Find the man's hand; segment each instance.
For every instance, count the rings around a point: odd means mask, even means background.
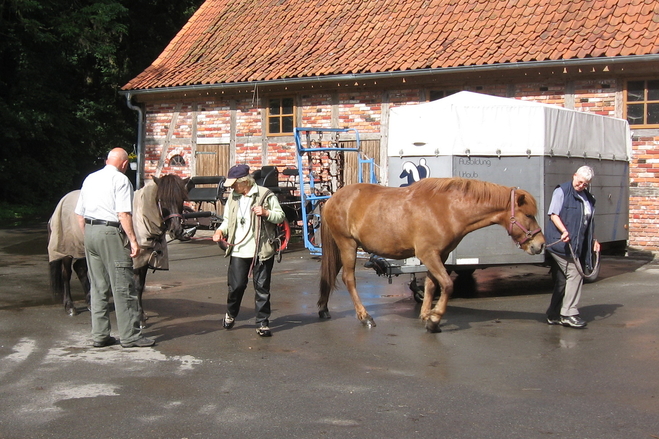
[[[130,254],[131,258],[136,258],[139,254],[141,250],[136,240],[131,240],[130,242],[131,248],[131,252]]]
[[[269,215],[269,211],[262,206],[256,206],[252,208],[253,212],[258,216],[263,216],[267,217]]]

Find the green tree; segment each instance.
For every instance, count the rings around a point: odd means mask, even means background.
[[[202,2],[202,0],[0,0],[0,202],[26,204],[53,203],[68,191],[79,187],[83,178],[91,171],[100,167],[106,153],[111,147],[120,146],[130,151],[135,141],[136,117],[118,93],[119,88],[151,63]]]

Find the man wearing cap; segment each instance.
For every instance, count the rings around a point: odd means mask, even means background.
[[[228,245],[224,256],[229,256],[227,310],[223,322],[224,329],[231,329],[234,325],[248,281],[248,276],[252,274],[255,292],[256,332],[260,337],[268,337],[272,335],[269,322],[271,312],[270,295],[271,274],[276,250],[274,242],[277,225],[284,220],[285,215],[275,195],[268,189],[257,185],[249,172],[249,166],[242,164],[231,167],[224,185],[233,189],[225,208],[224,220],[212,237],[215,242],[226,241]]]
[[[89,271],[90,284],[92,335],[94,347],[103,347],[113,345],[117,340],[110,335],[110,294],[114,299],[114,305],[119,333],[122,347],[146,347],[154,345],[155,341],[142,336],[140,328],[140,314],[138,308],[137,294],[134,287],[132,258],[138,256],[140,249],[134,232],[132,218],[133,187],[130,181],[124,174],[128,165],[128,155],[123,148],[115,148],[109,152],[104,168],[91,174],[84,180],[75,210],[84,233],[85,254]]]

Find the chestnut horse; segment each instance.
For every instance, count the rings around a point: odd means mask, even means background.
[[[167,233],[178,239],[183,234],[182,217],[183,204],[187,199],[186,180],[171,174],[158,178],[154,178],[154,182],[135,192],[133,204],[133,223],[137,239],[141,249],[140,255],[133,260],[134,268],[134,281],[138,296],[138,304],[140,312],[141,326],[145,327],[146,315],[143,310],[142,299],[148,269],[168,269]],[[61,199],[48,223],[49,239],[48,247],[51,287],[54,297],[63,303],[66,312],[70,315],[78,314],[71,297],[70,280],[74,269],[81,283],[88,307],[90,298],[90,283],[88,277],[84,249],[84,236],[74,211],[80,191],[69,192]]]
[[[322,248],[319,312],[320,318],[330,318],[328,307],[329,296],[336,287],[336,277],[343,266],[342,279],[350,293],[358,318],[365,326],[372,327],[376,325],[360,300],[356,289],[355,270],[357,248],[386,258],[401,259],[417,256],[428,269],[425,285],[425,293],[420,315],[428,332],[440,332],[440,321],[446,310],[447,302],[453,291],[453,282],[443,264],[467,233],[496,223],[505,228],[517,245],[531,255],[543,252],[545,239],[536,220],[537,208],[534,198],[527,191],[477,180],[457,178],[427,178],[402,188],[386,187],[373,184],[353,184],[340,189],[326,203],[322,212],[321,230]],[[437,284],[441,287],[440,297],[435,307],[431,308]]]

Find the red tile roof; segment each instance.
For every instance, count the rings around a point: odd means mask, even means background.
[[[207,0],[151,66],[122,88],[126,90],[206,84],[232,83],[343,74],[352,74],[535,61],[655,54],[659,53],[659,2],[655,0],[240,0]]]

